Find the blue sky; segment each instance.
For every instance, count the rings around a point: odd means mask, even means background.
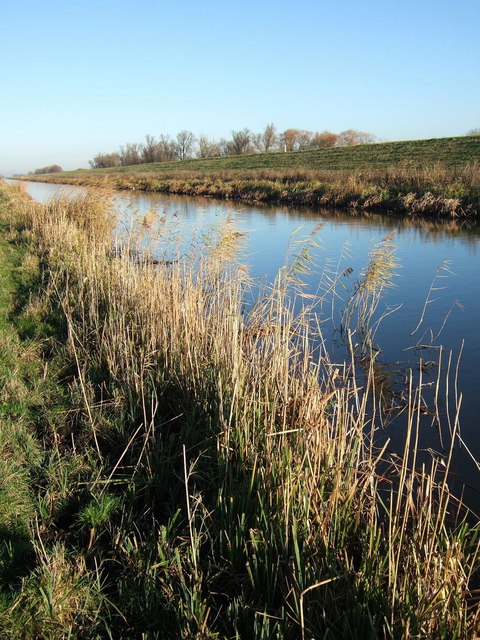
[[[183,128],[214,137],[229,136],[231,130],[246,127],[258,132],[271,121],[281,130],[291,127],[338,132],[350,128],[371,132],[386,140],[425,138],[458,135],[480,125],[480,0],[245,0],[238,2],[223,0],[43,0],[0,0],[0,55],[2,91],[0,103],[0,173],[22,172],[55,163],[69,169],[86,166],[95,153],[116,150],[122,143],[142,141],[146,135],[175,134]]]

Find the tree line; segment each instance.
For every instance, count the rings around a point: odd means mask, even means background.
[[[53,165],[52,165],[36,169],[32,172],[29,173],[32,175],[43,174],[56,173],[63,172],[63,168],[60,166],[55,164]]]
[[[204,158],[241,155],[255,153],[265,153],[277,151],[295,151],[342,146],[350,146],[375,142],[377,138],[372,134],[351,129],[336,134],[329,131],[317,132],[291,128],[279,133],[273,124],[268,124],[261,133],[255,133],[247,128],[232,131],[230,139],[222,138],[217,141],[204,135],[197,136],[187,130],[182,130],[173,138],[168,134],[162,134],[157,138],[147,134],[143,143],[127,143],[115,152],[97,154],[89,163],[92,168],[103,168],[150,163],[179,161],[194,157]]]

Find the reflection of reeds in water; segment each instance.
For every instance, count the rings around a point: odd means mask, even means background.
[[[68,486],[83,517],[37,523],[37,536],[46,554],[37,560],[35,582],[27,580],[11,611],[12,620],[28,621],[33,609],[41,626],[45,600],[30,587],[53,573],[51,539],[55,539],[83,563],[82,585],[91,587],[77,614],[74,598],[66,599],[61,614],[52,609],[56,632],[80,629],[120,637],[154,633],[159,637],[355,637],[465,637],[476,629],[474,581],[478,575],[478,539],[463,520],[463,511],[448,491],[447,475],[437,475],[437,461],[417,469],[417,442],[423,393],[411,383],[407,405],[408,425],[403,455],[394,457],[376,446],[377,418],[368,413],[367,390],[359,388],[350,365],[330,363],[310,311],[315,310],[315,299],[296,311],[295,302],[302,294],[301,278],[311,260],[307,241],[281,271],[271,289],[263,293],[249,313],[244,310],[244,293],[252,286],[245,267],[235,262],[240,237],[231,223],[172,265],[131,258],[129,248],[115,253],[89,213],[79,225],[74,215],[50,215],[63,209],[57,204],[55,209],[32,209],[33,225],[44,258],[52,311],[64,314],[69,329],[68,362],[72,370],[71,389],[79,414],[66,439],[55,436],[59,473],[76,459],[82,468],[82,484]],[[347,306],[344,319],[351,336],[358,326],[368,344],[369,326],[383,289],[388,286],[395,267],[393,238],[388,237],[373,252],[364,276]],[[56,590],[62,594],[70,585],[57,574]],[[101,496],[116,497],[111,509]],[[40,625],[37,636],[46,636]]]
[[[359,350],[363,358],[374,350],[374,337],[376,329],[384,316],[384,314],[373,323],[372,322],[385,289],[393,286],[392,280],[395,275],[395,269],[399,266],[395,256],[396,247],[393,241],[395,231],[392,231],[378,244],[372,248],[367,267],[361,279],[355,283],[354,290],[347,301],[342,317],[341,331],[345,335],[351,335],[351,339],[359,345]]]

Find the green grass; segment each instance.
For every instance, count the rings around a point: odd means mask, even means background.
[[[67,457],[58,465],[59,450],[55,445],[65,425],[65,420],[71,410],[66,403],[67,387],[59,382],[67,375],[58,351],[54,358],[55,344],[64,336],[64,324],[57,318],[53,318],[44,306],[41,263],[33,248],[31,232],[25,225],[24,212],[34,206],[21,191],[0,187],[0,638],[39,638],[37,629],[42,628],[41,636],[47,638],[64,637],[57,635],[58,623],[48,621],[52,607],[65,608],[65,603],[54,603],[56,588],[60,599],[66,593],[54,584],[57,574],[67,573],[67,565],[72,572],[76,562],[67,558],[63,545],[47,551],[41,538],[41,532],[56,512],[57,522],[64,517],[68,507],[66,498],[72,494],[62,479],[72,481],[74,474],[68,476],[69,462]],[[12,612],[19,601],[23,603],[21,611]],[[39,618],[44,619],[40,625],[34,621]]]
[[[32,426],[35,407],[43,402],[41,383],[41,363],[37,355],[35,345],[23,342],[19,334],[19,329],[12,317],[16,292],[35,277],[35,268],[32,264],[28,265],[28,252],[25,244],[18,239],[8,223],[3,218],[0,222],[0,586],[0,601],[4,601],[19,585],[19,578],[27,569],[32,553],[30,524],[33,518],[34,508],[31,475],[38,467],[42,457],[41,448],[35,437]],[[6,205],[5,195],[0,192],[0,213]]]
[[[381,143],[295,152],[281,152],[203,159],[190,159],[179,162],[157,163],[107,169],[95,169],[88,172],[98,174],[142,172],[169,173],[183,171],[192,171],[206,173],[213,173],[234,170],[241,171],[262,169],[273,170],[304,170],[313,171],[336,170],[342,171],[363,170],[371,170],[403,167],[420,169],[437,165],[450,169],[459,168],[471,163],[480,161],[480,136],[466,136],[462,137]],[[64,175],[73,175],[84,172],[79,170],[72,172],[65,172]]]

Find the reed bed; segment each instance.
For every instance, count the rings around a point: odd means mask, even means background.
[[[180,260],[158,260],[148,249],[169,237],[161,223],[144,225],[119,245],[110,236],[115,222],[105,193],[93,191],[79,199],[59,198],[44,207],[21,201],[19,225],[29,229],[42,264],[42,300],[43,313],[63,319],[55,356],[62,363],[59,384],[69,392],[69,409],[41,427],[44,455],[31,490],[35,503],[30,523],[31,555],[28,567],[0,615],[4,637],[247,638],[467,638],[479,633],[478,598],[479,528],[448,489],[448,471],[432,458],[430,465],[417,465],[417,442],[421,423],[422,385],[409,384],[404,455],[392,455],[376,440],[380,422],[368,401],[376,388],[373,367],[363,388],[357,383],[353,363],[333,364],[326,353],[314,314],[318,300],[299,306],[302,270],[309,268],[307,247],[280,271],[275,282],[247,312],[244,298],[253,286],[245,266],[237,262],[241,236],[230,222],[196,244]],[[387,282],[391,237],[370,263],[356,310],[368,324],[371,300]]]
[[[123,190],[136,190],[195,196],[205,196],[259,203],[292,204],[313,207],[347,208],[358,211],[378,211],[395,212],[418,216],[428,216],[459,219],[476,218],[480,209],[480,179],[478,163],[473,162],[461,167],[447,168],[441,165],[421,166],[405,163],[390,167],[373,169],[334,170],[284,169],[265,169],[209,171],[175,170],[142,170],[103,173],[96,171],[76,172],[35,177],[31,179],[50,182],[113,188]]]

